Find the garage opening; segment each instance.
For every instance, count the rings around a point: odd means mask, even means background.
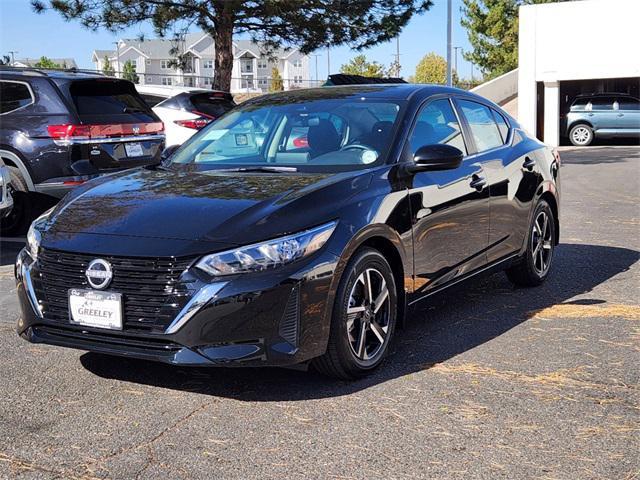
[[[625,93],[640,99],[640,78],[636,77],[628,78],[597,79],[566,81],[560,82],[560,135],[561,145],[570,145],[567,135],[567,131],[566,116],[572,103],[577,95],[583,94],[604,93]],[[622,143],[627,144],[630,142],[620,139],[612,141],[615,143]]]

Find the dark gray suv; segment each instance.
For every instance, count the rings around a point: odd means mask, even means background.
[[[567,117],[567,134],[572,144],[578,146],[585,146],[591,144],[594,138],[611,138],[615,137],[640,138],[640,100],[632,96],[621,93],[605,93],[601,94],[578,95],[573,102]]]
[[[0,67],[0,157],[9,168],[14,195],[14,206],[12,212],[2,220],[2,234],[22,234],[36,213],[34,205],[42,205],[41,199],[61,199],[69,190],[99,175],[137,166],[158,163],[164,146],[164,128],[162,123],[140,96],[131,82],[91,73]]]

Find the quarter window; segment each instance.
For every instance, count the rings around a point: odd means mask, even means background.
[[[447,99],[442,99],[433,101],[424,107],[419,114],[409,141],[412,155],[422,146],[437,144],[445,144],[453,146],[459,149],[466,154],[465,144],[460,126],[449,100]]]
[[[1,114],[13,111],[28,105],[32,103],[31,93],[27,85],[21,83],[2,81],[0,84],[0,114]]]
[[[481,104],[471,101],[463,100],[459,100],[459,102],[462,112],[468,123],[478,152],[485,151],[503,145],[502,138],[498,127],[489,108]]]

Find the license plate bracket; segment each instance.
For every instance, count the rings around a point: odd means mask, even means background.
[[[68,289],[69,316],[69,320],[71,324],[80,325],[90,327],[114,330],[122,330],[122,314],[123,310],[122,305],[122,294],[113,292],[101,291],[86,289]]]
[[[128,157],[137,157],[144,156],[144,151],[142,146],[140,143],[134,142],[136,143],[125,143],[125,150]]]

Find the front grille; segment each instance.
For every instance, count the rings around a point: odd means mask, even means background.
[[[90,288],[85,273],[89,263],[96,258],[102,258],[110,263],[113,271],[113,278],[106,290],[123,294],[124,311],[123,324],[124,329],[130,331],[163,331],[187,302],[190,295],[187,283],[180,280],[181,273],[193,262],[194,258],[133,258],[78,254],[51,250],[41,249],[38,256],[37,268],[33,279],[36,296],[41,304],[44,318],[67,324],[69,320],[68,303],[68,289],[73,288]]]

